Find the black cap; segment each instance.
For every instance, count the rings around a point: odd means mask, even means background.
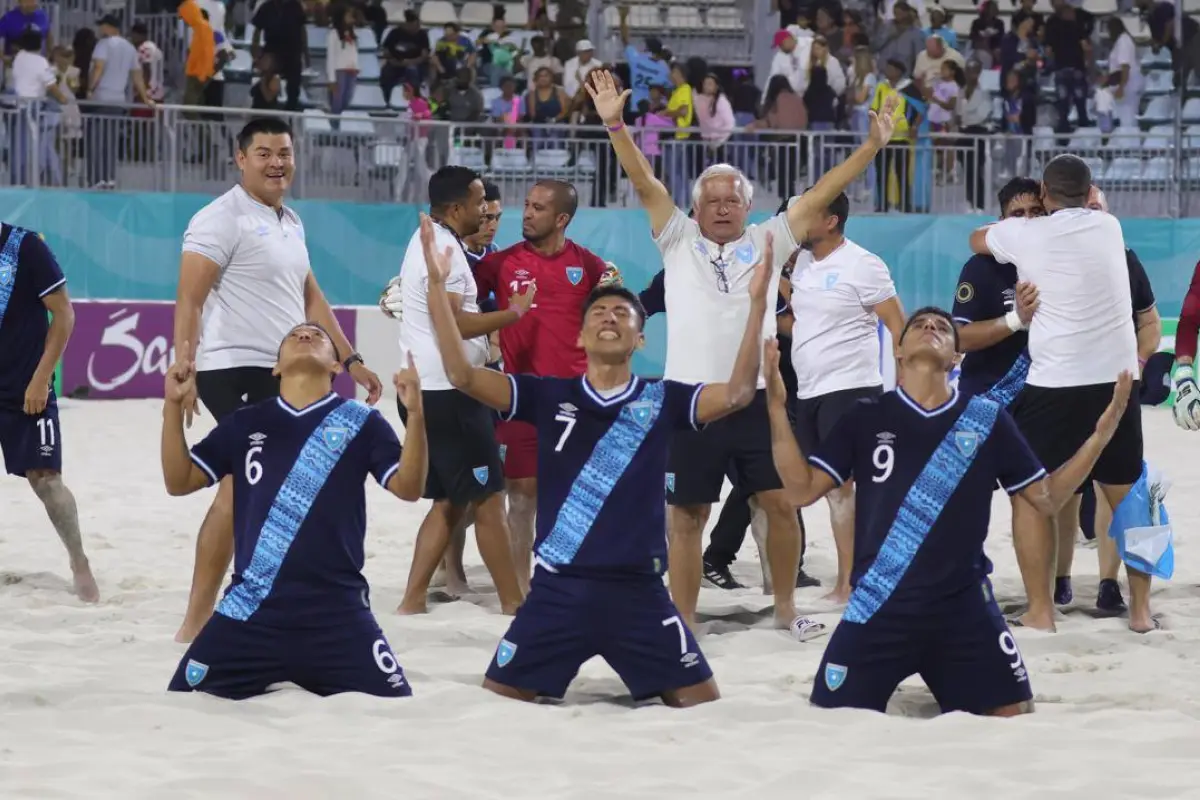
[[[645,41],[647,53],[648,52],[653,55],[657,55],[661,53],[663,49],[663,45],[660,39],[652,36],[653,37],[647,37]]]
[[[417,11],[413,9],[406,9],[404,13],[404,17],[405,21],[409,23],[416,22],[419,20],[419,15]]]
[[[97,21],[97,26],[110,26],[119,29],[121,24],[119,18],[113,14],[106,14]]]
[[[146,24],[142,22],[138,22],[131,26],[130,32],[133,34],[148,35],[148,28]]]

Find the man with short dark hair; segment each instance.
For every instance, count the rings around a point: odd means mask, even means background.
[[[252,21],[254,28],[251,47],[254,57],[265,56],[271,60],[273,69],[287,84],[287,111],[301,111],[300,94],[303,84],[303,71],[310,61],[308,47],[307,28],[307,16],[302,0],[265,0],[255,10]]]
[[[278,377],[272,373],[279,344],[293,327],[307,320],[316,321],[330,333],[339,361],[357,383],[368,390],[368,403],[376,402],[382,388],[378,377],[368,369],[345,336],[312,271],[300,216],[283,202],[295,171],[293,138],[289,126],[282,118],[254,118],[238,133],[236,163],[242,175],[241,182],[196,213],[184,234],[174,321],[174,348],[179,364],[193,365],[197,375],[181,401],[189,427],[201,401],[218,422],[248,403],[256,403],[279,394]],[[176,637],[180,642],[190,642],[211,616],[220,584],[232,558],[233,507],[232,482],[223,480],[197,538],[196,562],[186,617]]]
[[[1013,416],[1041,461],[1051,471],[1064,464],[1087,437],[1107,406],[1118,378],[1124,371],[1137,376],[1139,369],[1126,250],[1120,223],[1107,213],[1087,209],[1093,179],[1087,163],[1074,155],[1061,155],[1045,165],[1040,193],[1048,217],[1012,218],[976,230],[969,239],[973,251],[1016,266],[1019,280],[1030,282],[1038,289],[1039,309],[1030,322],[1029,346],[1032,359],[1025,385],[1012,404]],[[1054,611],[1051,588],[1055,548],[1054,521],[1023,501],[1014,513],[1014,539],[1030,607],[1019,624],[1053,631]],[[1143,445],[1139,404],[1129,403],[1112,438],[1086,479],[1096,480],[1111,507],[1117,508],[1143,472]],[[1150,613],[1150,576],[1130,567],[1131,611],[1129,628],[1140,633],[1158,628]]]
[[[431,49],[428,32],[421,28],[418,11],[410,8],[404,11],[404,21],[389,30],[380,46],[381,59],[380,84],[386,103],[391,106],[393,89],[404,83],[420,86],[429,70],[429,61]]]

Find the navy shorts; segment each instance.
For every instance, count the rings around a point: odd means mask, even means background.
[[[384,697],[406,697],[413,694],[404,673],[382,631],[369,613],[356,615],[336,626],[296,629],[284,629],[235,620],[215,613],[182,658],[169,685],[169,691],[196,691],[236,700],[264,694],[274,684],[289,682],[320,696],[354,692]]]
[[[28,471],[41,470],[62,472],[62,441],[57,403],[51,394],[48,404],[40,415],[29,415],[18,409],[5,408],[0,410],[0,448],[8,474],[23,477]]]
[[[498,647],[486,674],[491,681],[518,689],[535,691],[542,697],[561,699],[583,663],[598,655],[616,671],[636,701],[651,698],[673,690],[699,684],[712,678],[712,671],[658,576],[605,580],[552,574],[539,566],[535,572],[528,595]]]
[[[814,705],[829,708],[861,708],[883,712],[899,684],[914,673],[920,675],[945,713],[955,711],[982,714],[1033,698],[1027,669],[1015,640],[992,596],[990,583],[985,581],[979,589],[972,589],[921,616],[899,618],[879,612],[864,624],[841,622],[830,639],[815,678],[811,699]]]

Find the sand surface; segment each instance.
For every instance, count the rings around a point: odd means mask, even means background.
[[[735,593],[704,589],[700,608],[719,617],[701,643],[725,695],[721,702],[685,712],[608,700],[624,691],[616,676],[599,660],[586,664],[564,707],[528,706],[494,697],[477,687],[505,625],[473,545],[468,548],[470,578],[481,594],[414,619],[394,616],[424,505],[405,505],[371,485],[367,568],[376,612],[415,689],[412,700],[383,701],[356,695],[321,700],[292,688],[239,704],[200,695],[168,695],[164,689],[184,648],[171,641],[185,607],[196,530],[210,499],[207,493],[179,500],[165,496],[158,468],[159,402],[63,402],[67,481],[78,498],[86,541],[104,600],[89,608],[69,596],[66,558],[40,505],[23,481],[0,481],[0,798],[15,798],[405,798],[717,798],[993,798],[1200,797],[1200,567],[1192,558],[1190,535],[1200,516],[1200,474],[1188,454],[1200,448],[1200,435],[1180,432],[1160,409],[1146,412],[1147,454],[1175,481],[1168,502],[1178,536],[1176,579],[1157,585],[1154,600],[1169,630],[1136,637],[1119,621],[1068,612],[1055,635],[1017,631],[1032,678],[1039,713],[1016,721],[942,716],[919,679],[902,686],[888,715],[813,710],[806,701],[824,643],[795,644],[772,631],[758,612],[768,605],[757,588]],[[1008,500],[996,495],[989,554],[997,564],[996,591],[1003,601],[1022,595],[1011,546]],[[819,507],[808,514],[811,572],[828,581],[833,574],[833,548],[826,511]],[[1094,601],[1095,552],[1081,549],[1076,558],[1076,596],[1084,606]],[[756,552],[749,536],[735,569],[744,582],[760,583]],[[802,591],[801,604],[813,609],[823,589]],[[192,441],[212,423],[206,418],[189,434]],[[837,615],[817,615],[832,626]]]

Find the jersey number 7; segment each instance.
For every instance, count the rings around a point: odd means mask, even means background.
[[[565,423],[565,427],[554,448],[554,452],[561,452],[577,421],[576,417],[562,413],[555,415],[555,421],[557,421]]]

